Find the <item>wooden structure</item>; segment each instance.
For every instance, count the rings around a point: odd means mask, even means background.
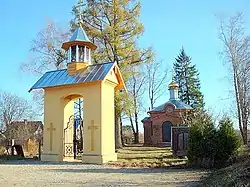
[[[186,126],[175,126],[177,127],[172,127],[172,145],[173,155],[176,157],[183,157],[187,155],[188,145],[188,136],[189,128]]]

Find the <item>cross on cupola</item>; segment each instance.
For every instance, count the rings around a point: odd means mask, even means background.
[[[170,96],[170,100],[177,100],[179,99],[178,94],[179,84],[175,82],[174,77],[174,70],[172,70],[172,80],[168,87],[169,88]]]
[[[73,7],[76,9],[77,13],[76,14],[78,18],[78,23],[77,21],[78,26],[82,26],[83,24],[82,15],[83,17],[83,13],[82,6],[83,8],[86,4],[83,3],[83,0],[79,0],[78,4]]]
[[[68,42],[63,43],[62,48],[67,51],[68,57],[68,72],[71,76],[77,73],[77,71],[86,67],[91,64],[91,51],[96,49],[97,47],[95,44],[90,41],[87,35],[82,26],[83,26],[83,12],[82,7],[86,6],[83,2],[83,0],[79,0],[78,4],[75,7],[75,8],[77,12],[77,18],[78,18],[77,22],[77,26],[71,38]]]

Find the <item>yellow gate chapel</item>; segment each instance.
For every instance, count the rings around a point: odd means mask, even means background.
[[[67,69],[58,70],[46,72],[33,86],[30,90],[39,89],[44,89],[44,119],[43,152],[41,158],[44,161],[62,161],[66,159],[64,154],[65,150],[65,141],[73,143],[73,128],[71,128],[72,132],[65,134],[64,131],[71,116],[74,116],[74,101],[79,98],[84,98],[84,144],[82,158],[83,163],[101,164],[110,161],[116,161],[117,157],[115,150],[115,136],[114,113],[114,93],[115,89],[126,89],[117,64],[112,62],[99,64],[91,64],[91,52],[97,48],[88,38],[81,25],[81,19],[78,20],[78,25],[69,42],[63,43],[62,48],[66,50],[68,55],[68,62]]]

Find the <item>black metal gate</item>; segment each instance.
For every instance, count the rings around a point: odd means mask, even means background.
[[[64,130],[64,157],[74,157],[74,159],[75,159],[81,155],[83,151],[83,120],[79,117],[75,116],[71,116],[69,119],[69,123],[68,121],[67,126]]]
[[[73,138],[74,148],[74,159],[76,159],[76,157],[81,155],[83,152],[83,119],[82,121],[81,117],[79,117],[74,120],[74,134]]]

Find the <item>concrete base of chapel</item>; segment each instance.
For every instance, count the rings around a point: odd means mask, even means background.
[[[113,153],[115,154],[104,155],[96,154],[83,154],[82,158],[82,162],[88,164],[103,164],[107,163],[111,161],[117,161],[117,153]]]
[[[51,153],[42,153],[41,156],[41,160],[43,161],[47,161],[58,162],[63,161],[63,160],[59,154]]]

